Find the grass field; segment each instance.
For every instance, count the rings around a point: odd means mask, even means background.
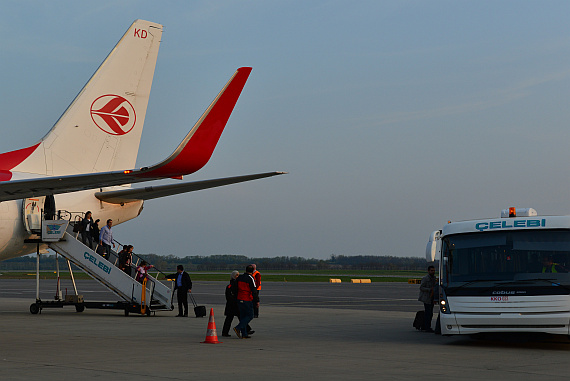
[[[323,271],[319,270],[291,271],[285,271],[262,272],[262,278],[263,282],[329,282],[330,278],[340,279],[344,283],[350,283],[352,279],[371,279],[372,282],[406,282],[410,279],[422,278],[426,274],[416,271],[400,271],[378,270],[362,271],[364,270],[345,270]],[[189,272],[193,281],[228,281],[230,277],[230,272]],[[35,279],[36,275],[34,270],[29,271],[3,271],[0,275],[0,279]],[[56,275],[55,271],[40,271],[40,279],[55,279]],[[88,275],[80,271],[75,271],[74,275],[76,279],[91,279]],[[69,277],[69,273],[61,271],[59,276],[64,279]],[[155,275],[151,270],[151,275]]]

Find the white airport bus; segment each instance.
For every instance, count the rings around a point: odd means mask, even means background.
[[[451,222],[431,234],[426,250],[426,258],[430,263],[439,258],[440,327],[442,335],[453,335],[498,332],[537,332],[570,335],[570,216],[539,216],[533,208],[520,209],[510,208],[502,211],[500,218],[455,222]]]

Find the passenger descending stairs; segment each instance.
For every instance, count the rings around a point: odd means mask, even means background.
[[[93,278],[127,302],[136,304],[142,306],[142,295],[143,285],[74,237],[73,229],[71,225],[60,241],[50,243],[49,247],[56,252],[69,260]],[[172,289],[156,279],[149,275],[146,288],[144,305],[146,306],[147,311],[166,310],[172,310]]]

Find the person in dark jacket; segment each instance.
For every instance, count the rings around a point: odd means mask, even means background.
[[[420,286],[420,291],[419,295],[418,300],[424,303],[424,321],[421,330],[427,332],[435,332],[431,327],[431,323],[433,315],[434,299],[435,293],[435,289],[437,282],[435,275],[435,267],[431,265],[428,268],[428,274],[422,278]]]
[[[98,241],[99,237],[100,231],[99,225],[100,219],[97,219],[92,225],[92,236],[95,241]]]
[[[119,259],[119,265],[118,267],[128,275],[131,276],[132,254],[133,250],[133,246],[131,245],[124,245],[122,250],[118,253]]]
[[[182,265],[177,265],[177,273],[166,276],[167,279],[171,279],[175,281],[175,286],[174,290],[177,291],[177,297],[179,313],[178,313],[177,317],[188,317],[188,306],[187,293],[191,292],[192,286],[192,282],[189,274],[185,272]]]
[[[234,327],[234,331],[239,338],[250,338],[250,337],[247,331],[247,327],[249,323],[253,318],[254,314],[254,306],[259,307],[259,299],[256,285],[253,276],[253,266],[249,265],[246,268],[246,273],[241,275],[236,279],[237,287],[237,297],[240,316],[240,321],[238,325]]]
[[[226,317],[224,323],[222,331],[222,337],[230,337],[229,331],[234,317],[235,316],[239,317],[239,311],[237,299],[237,288],[236,279],[240,273],[235,269],[231,274],[230,283],[226,287],[225,294],[226,300],[226,304],[224,313]]]
[[[87,211],[84,218],[81,222],[81,225],[80,232],[83,244],[88,246],[91,249],[93,249],[92,223],[93,225],[92,215],[91,211]]]

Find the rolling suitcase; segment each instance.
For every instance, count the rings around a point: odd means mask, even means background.
[[[441,329],[440,316],[439,313],[436,321],[435,334],[440,335],[441,335]]]
[[[425,313],[426,312],[422,310],[417,312],[413,323],[413,327],[417,329],[417,330],[421,330],[423,324]]]
[[[206,316],[206,307],[204,306],[197,306],[197,305],[193,296],[192,293],[189,293],[189,296],[192,303],[194,307],[195,316],[198,317],[202,317]]]

